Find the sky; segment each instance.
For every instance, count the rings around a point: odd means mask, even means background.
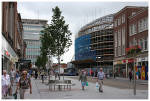
[[[48,24],[50,24],[52,15],[53,15],[52,10],[53,7],[54,9],[57,5],[59,7],[62,12],[62,17],[63,15],[67,25],[68,23],[69,25],[69,29],[72,33],[72,37],[71,37],[73,42],[71,48],[70,46],[69,51],[62,56],[63,63],[66,63],[72,61],[70,60],[74,58],[74,53],[75,35],[77,34],[81,27],[87,24],[96,19],[106,15],[112,14],[117,12],[126,6],[148,6],[148,2],[127,2],[120,2],[116,1],[106,2],[95,1],[91,2],[67,2],[51,2],[46,1],[42,2],[43,1],[31,2],[33,1],[29,2],[22,1],[24,2],[18,2],[18,11],[21,15],[22,19],[24,18],[29,19],[43,19],[48,20]],[[53,62],[57,62],[55,58],[53,61]]]

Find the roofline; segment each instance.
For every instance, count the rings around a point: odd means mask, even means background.
[[[143,9],[139,11],[134,15],[132,16],[127,17],[130,19],[135,18],[133,17],[137,16],[142,13],[146,11],[147,10],[149,9]]]
[[[148,8],[148,6],[125,6],[125,7],[118,11],[114,16],[115,16],[119,13],[124,11],[125,10],[129,8]]]
[[[102,16],[86,24],[82,27],[80,28],[78,32],[79,32],[85,29],[85,27],[87,27],[91,25],[97,21],[104,18],[108,16],[113,16],[113,18],[116,13],[112,13],[104,16]]]
[[[40,19],[21,19],[24,20],[33,20],[37,21],[35,20],[40,21],[47,21],[48,23],[48,20]]]

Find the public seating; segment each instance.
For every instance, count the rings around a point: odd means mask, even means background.
[[[59,90],[62,90],[63,86],[65,91],[66,87],[67,89],[71,90],[71,86],[73,85],[71,82],[71,80],[49,80],[48,84],[46,85],[49,85],[49,90],[53,90],[53,87],[55,91],[56,87],[57,86]]]

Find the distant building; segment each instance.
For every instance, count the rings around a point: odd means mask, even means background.
[[[128,74],[129,70],[133,70],[133,67],[134,57],[130,58],[128,57],[128,53],[126,50],[126,49],[137,46],[138,44],[141,48],[142,46],[142,51],[143,51],[146,50],[145,56],[142,56],[142,57],[139,55],[137,59],[140,58],[145,57],[146,57],[148,62],[147,46],[148,28],[148,8],[146,7],[127,6],[126,6],[114,15],[114,72],[116,72],[118,77],[128,77]],[[144,53],[142,52],[141,56]],[[145,50],[144,48],[145,46]],[[135,62],[137,62],[136,60]]]
[[[59,65],[55,63],[52,65],[52,66],[56,73],[57,71],[59,73],[60,70],[60,74],[63,74],[65,69],[67,68],[67,64],[63,63],[60,64],[60,68],[59,69]]]
[[[31,19],[22,19],[24,31],[23,39],[25,40],[26,46],[26,52],[25,56],[26,60],[31,60],[32,64],[32,66],[34,66],[36,61],[38,55],[39,56],[40,54],[40,48],[41,44],[40,39],[41,32],[39,31],[43,30],[43,25],[44,27],[47,23],[47,20]]]

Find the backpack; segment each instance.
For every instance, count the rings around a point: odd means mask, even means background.
[[[22,77],[19,81],[20,85],[20,88],[24,89],[28,89],[29,87],[30,81],[31,83],[30,78],[26,78],[26,79],[25,81]]]

